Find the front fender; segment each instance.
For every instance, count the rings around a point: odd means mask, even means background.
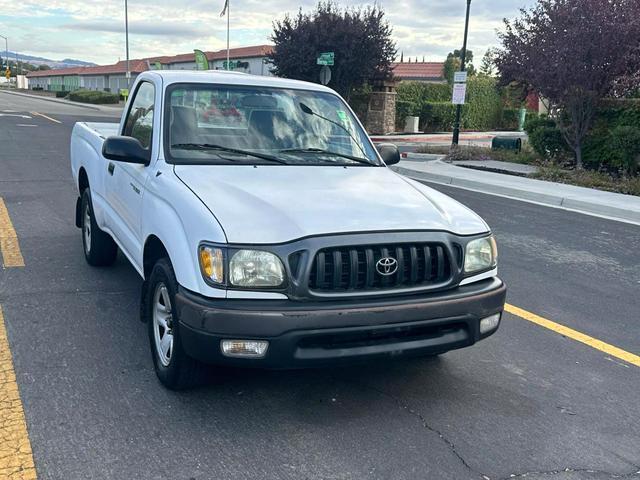
[[[214,288],[206,284],[201,274],[197,256],[198,245],[204,240],[219,243],[227,243],[223,230],[213,215],[191,191],[165,165],[156,176],[149,180],[143,203],[142,231],[145,242],[152,236],[158,237],[167,251],[179,284],[185,288],[209,297],[222,298],[226,296],[226,290]],[[139,264],[145,264],[142,257]]]

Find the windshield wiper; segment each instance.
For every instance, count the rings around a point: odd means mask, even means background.
[[[375,166],[375,164],[369,160],[365,158],[350,155],[338,152],[317,148],[308,147],[310,148],[295,148],[285,149],[278,151],[281,153],[307,153],[320,154],[331,155],[351,160],[360,163]]]
[[[171,148],[190,150],[196,150],[217,151],[233,153],[244,155],[251,156],[265,160],[287,165],[288,163],[274,156],[266,154],[239,149],[213,144],[185,143],[181,143],[179,144],[172,144]]]

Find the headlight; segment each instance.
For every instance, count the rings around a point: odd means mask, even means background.
[[[282,263],[278,257],[271,253],[262,251],[248,250],[240,250],[233,254],[229,264],[229,279],[231,285],[241,287],[276,287],[281,286],[284,282],[284,269]]]
[[[466,273],[472,273],[483,270],[487,270],[496,266],[497,264],[497,248],[495,240],[493,236],[490,236],[469,242],[466,247],[465,256],[464,269]]]
[[[222,249],[220,248],[203,245],[199,246],[199,260],[202,273],[205,278],[216,284],[224,284],[224,254]]]

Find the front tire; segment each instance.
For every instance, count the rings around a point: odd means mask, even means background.
[[[155,265],[148,280],[146,293],[143,297],[146,304],[143,308],[147,323],[152,357],[156,374],[161,383],[167,388],[173,390],[180,390],[190,388],[202,383],[206,375],[206,367],[201,363],[187,355],[182,347],[175,298],[178,286],[171,263],[167,258],[162,258]]]
[[[81,222],[83,245],[85,258],[88,263],[93,266],[108,266],[113,264],[117,257],[117,246],[111,236],[99,228],[96,222],[92,205],[90,189],[86,188],[82,194],[81,211]]]

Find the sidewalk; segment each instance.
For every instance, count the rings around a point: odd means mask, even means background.
[[[404,175],[416,179],[464,188],[490,194],[508,197],[610,218],[640,225],[640,197],[609,192],[545,181],[465,168],[446,163],[439,159],[431,161],[417,161],[405,160],[390,168]]]
[[[440,133],[420,134],[404,134],[382,135],[375,135],[371,136],[371,140],[376,143],[415,144],[450,145],[452,141],[452,133]],[[461,132],[459,141],[461,145],[483,144],[490,143],[493,138],[497,136],[502,136],[520,138],[526,139],[526,134],[523,132],[506,131],[502,132],[491,131],[493,132]]]
[[[0,91],[8,94],[20,96],[51,102],[67,105],[103,112],[107,112],[119,115],[123,109],[123,105],[102,105],[90,104],[54,98],[48,97],[41,95],[35,95],[18,92],[5,89],[0,89]]]

